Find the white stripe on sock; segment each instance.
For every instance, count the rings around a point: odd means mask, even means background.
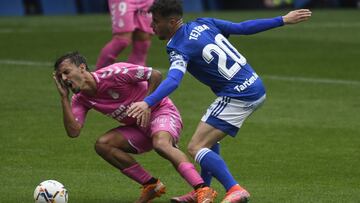
[[[206,154],[211,151],[209,148],[203,148],[199,150],[195,156],[195,161],[200,164],[201,161]]]

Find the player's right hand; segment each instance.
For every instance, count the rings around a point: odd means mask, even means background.
[[[138,102],[136,102],[130,105],[130,106],[127,111],[128,116],[137,119],[137,125],[145,128],[146,127],[148,126],[150,120],[150,116],[151,110],[146,102],[142,101]]]
[[[283,20],[284,24],[293,24],[301,22],[308,20],[311,16],[312,12],[308,9],[298,9],[300,10],[295,10],[290,12],[284,16],[283,15]]]
[[[150,108],[145,110],[144,110],[142,114],[141,114],[136,117],[137,121],[137,125],[143,128],[145,128],[149,125],[150,121],[151,110]]]
[[[54,80],[59,93],[62,98],[68,98],[69,94],[69,92],[68,87],[66,87],[62,80],[56,73],[57,72],[53,72],[53,78]]]

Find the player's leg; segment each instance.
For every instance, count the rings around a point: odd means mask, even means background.
[[[136,28],[134,31],[133,36],[132,50],[129,56],[128,61],[130,63],[141,65],[146,65],[147,54],[151,44],[151,37],[153,33],[151,26],[152,19],[151,15],[147,12],[153,2],[153,0],[145,0],[147,1],[142,1],[137,3],[136,7],[136,11],[134,15],[134,24]]]
[[[98,139],[95,145],[95,149],[98,154],[105,160],[118,169],[125,175],[142,185],[144,189],[154,185],[164,190],[165,190],[165,186],[157,179],[153,177],[138,163],[135,160],[129,153],[137,154],[146,151],[150,150],[151,145],[143,147],[138,145],[140,142],[144,142],[143,139],[147,139],[148,143],[152,141],[141,134],[143,133],[134,128],[126,127],[119,127],[111,130],[106,133]],[[138,199],[138,202],[140,203],[149,201],[147,199],[143,201]],[[135,139],[131,139],[130,137],[136,137]]]
[[[209,186],[211,185],[212,176],[211,172],[208,171],[202,168],[201,169],[201,176],[203,179],[206,185]],[[218,142],[214,144],[211,148],[211,150],[217,154],[221,155],[220,154],[220,143]]]
[[[178,172],[194,189],[196,196],[195,202],[203,202],[206,198],[208,202],[212,202],[216,197],[217,193],[211,188],[205,185],[203,180],[200,175],[196,170],[193,164],[190,162],[185,154],[175,146],[174,140],[170,133],[165,131],[160,131],[152,135],[153,141],[153,146],[155,151],[161,156],[166,159],[170,161]]]
[[[190,155],[195,158],[196,162],[198,162],[203,170],[210,172],[213,176],[217,178],[221,184],[225,187],[226,190],[230,189],[232,186],[238,184],[235,180],[228,169],[223,159],[216,153],[209,149],[209,148],[222,139],[227,135],[220,130],[219,130],[208,124],[201,121],[198,126],[188,146],[188,150]]]
[[[133,34],[132,45],[132,50],[128,58],[127,62],[144,66],[146,65],[146,62],[148,51],[151,45],[151,34],[144,32],[140,30],[135,30]]]
[[[134,19],[135,11],[135,7],[130,1],[118,0],[108,0],[108,4],[111,16],[112,26],[112,38],[102,49],[99,55],[96,65],[97,69],[110,65],[114,63],[118,55],[127,47],[131,44],[132,40],[132,33],[135,29]]]
[[[194,190],[193,190],[181,196],[172,197],[171,200],[174,203],[195,203],[196,201],[196,194]],[[208,171],[202,168],[201,169],[201,176],[204,181],[204,184],[210,187],[212,178],[213,177],[211,173],[211,172]],[[211,150],[218,154],[220,154],[220,144],[219,142],[212,146],[211,149]]]
[[[174,141],[172,137],[168,132],[164,131],[159,131],[152,135],[153,143],[154,150],[161,156],[171,162],[174,167],[189,184],[196,189],[204,185],[204,182],[192,163],[190,163],[186,155],[180,150],[175,146]]]
[[[135,148],[129,144],[127,139],[116,129],[112,129],[104,134],[99,138],[97,140],[95,144],[95,150],[101,157],[112,165],[120,170],[123,170],[137,163],[135,160],[129,153],[133,153],[136,154],[137,152]]]
[[[152,150],[152,139],[139,129],[132,127],[121,127],[117,129],[124,135],[124,136],[128,141],[129,144],[136,149],[138,155],[139,154]],[[165,193],[166,189],[165,185],[158,179],[152,177],[151,179],[150,179],[146,182],[141,183],[143,187],[142,188],[141,194],[136,203],[146,203],[155,198],[160,196]],[[137,173],[136,168],[133,170],[129,170],[125,172],[130,173],[133,175],[138,175],[142,176],[145,174]]]
[[[230,194],[237,195],[236,199],[232,198],[230,202],[247,202],[249,197],[248,192],[239,185],[232,175],[227,166],[224,160],[217,154],[208,148],[218,141],[222,140],[227,134],[223,132],[206,123],[201,121],[198,126],[189,144],[188,148],[190,155],[194,157],[197,163],[199,163],[202,169],[208,171],[223,185],[227,192],[226,198]],[[228,202],[223,200],[223,203]]]
[[[158,110],[152,112],[150,126],[150,131],[154,150],[161,156],[166,159],[170,161],[181,176],[196,190],[197,196],[196,202],[203,202],[204,199],[208,199],[209,202],[212,202],[215,198],[217,194],[213,189],[206,186],[203,180],[200,175],[196,170],[194,166],[188,159],[185,153],[180,150],[176,147],[176,143],[179,139],[182,127],[182,123],[181,118],[176,108],[172,103],[171,100],[167,99],[166,102],[163,102]]]
[[[235,136],[245,120],[265,101],[265,95],[256,101],[247,102],[234,99],[227,97],[220,97],[216,99],[202,118],[202,120],[199,124],[189,144],[188,148],[189,152],[201,166],[205,170],[210,171],[211,174],[218,179],[221,184],[223,185],[227,192],[223,202],[247,202],[250,196],[248,192],[239,185],[230,172],[223,159],[218,155],[208,148],[214,144],[214,143],[223,139],[226,135]]]
[[[96,69],[99,69],[110,65],[114,63],[115,63],[116,59],[121,52],[127,47],[131,44],[132,38],[132,34],[131,32],[127,32],[125,33],[117,33],[113,34],[112,38],[102,49],[98,57],[96,64]]]

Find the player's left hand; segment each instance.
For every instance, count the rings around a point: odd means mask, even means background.
[[[150,120],[150,116],[151,110],[146,102],[142,101],[140,102],[136,102],[131,105],[127,111],[127,115],[130,117],[136,118],[137,120],[137,125],[143,127],[147,127],[147,124],[148,126]]]

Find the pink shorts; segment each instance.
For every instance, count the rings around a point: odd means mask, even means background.
[[[138,154],[142,153],[147,152],[153,149],[152,140],[152,135],[160,131],[165,131],[169,133],[173,138],[176,144],[179,140],[182,128],[182,122],[181,117],[177,109],[170,99],[166,98],[152,111],[149,127],[147,129],[143,129],[136,126],[122,126],[115,129],[128,140],[129,144],[137,150]]]
[[[147,33],[153,34],[153,31],[151,27],[152,18],[151,14],[147,12],[154,0],[108,0],[109,9],[111,14],[112,24],[112,33],[132,32],[136,29],[140,30]]]

